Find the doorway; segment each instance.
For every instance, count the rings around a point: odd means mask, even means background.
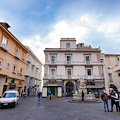
[[[51,94],[52,93],[55,97],[55,87],[50,87]]]
[[[67,96],[73,96],[74,90],[74,84],[73,83],[69,81],[69,82],[66,83],[66,90]]]
[[[2,94],[7,90],[7,85],[4,85],[3,89],[3,93]]]

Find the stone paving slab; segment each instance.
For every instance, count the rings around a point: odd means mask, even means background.
[[[12,108],[0,109],[0,120],[119,120],[120,118],[120,114],[117,113],[114,105],[114,112],[104,112],[103,107],[103,103],[93,103],[86,102],[88,103],[83,102],[71,103],[67,101],[71,98],[55,98],[51,100],[46,99],[48,98],[43,98],[40,104],[37,103],[37,97],[27,97],[25,98],[20,99],[19,104],[14,108]],[[110,100],[109,102],[109,107],[110,105]]]

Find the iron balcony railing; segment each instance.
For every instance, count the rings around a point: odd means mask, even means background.
[[[8,51],[8,46],[5,44],[1,42],[0,43],[0,47],[4,49],[6,51]]]

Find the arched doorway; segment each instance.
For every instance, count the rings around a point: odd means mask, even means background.
[[[69,81],[69,82],[66,83],[66,92],[68,96],[72,96],[74,91],[74,84],[73,83]]]

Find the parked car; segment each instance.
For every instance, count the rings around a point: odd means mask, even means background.
[[[14,90],[8,90],[10,91],[6,91],[2,94],[4,95],[0,98],[0,105],[1,109],[3,107],[11,106],[9,107],[15,107],[16,104],[18,104],[19,96],[19,95],[18,91]]]

